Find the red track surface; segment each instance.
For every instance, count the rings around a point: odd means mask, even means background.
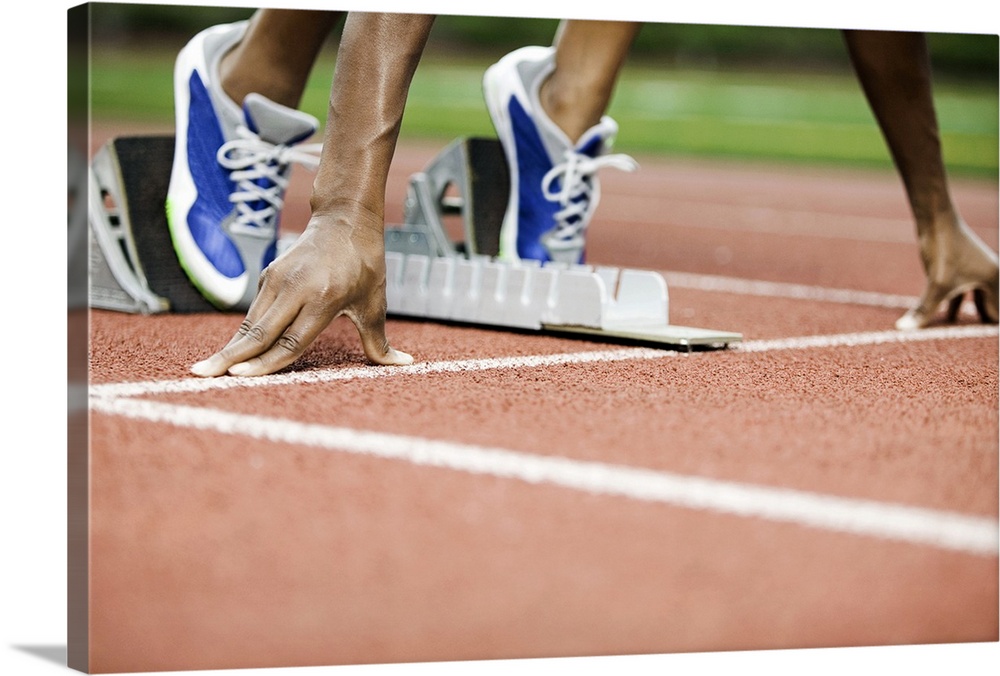
[[[931,340],[879,342],[903,310],[894,294],[912,298],[923,288],[914,235],[900,185],[894,174],[655,161],[641,159],[638,175],[603,175],[604,197],[589,240],[591,261],[671,272],[670,312],[673,323],[743,332],[743,349],[585,362],[579,355],[631,347],[392,319],[387,328],[394,345],[415,355],[423,371],[366,368],[353,326],[338,319],[288,373],[250,383],[189,379],[187,368],[229,339],[242,317],[226,314],[143,317],[96,311],[91,315],[91,669],[99,672],[984,641],[998,641],[998,343],[995,329],[973,334],[967,315],[958,334],[922,333]],[[991,247],[998,247],[998,190],[994,182],[957,181],[955,195],[966,218]],[[938,536],[891,535],[904,506],[920,508],[919,525],[952,515],[987,543],[947,545]],[[390,178],[388,222],[399,222],[407,177],[431,159],[437,147],[405,146]],[[300,171],[283,223],[301,228],[310,177]],[[661,487],[686,476],[708,479],[696,498]],[[503,367],[453,371],[451,362],[506,357]],[[819,299],[792,298],[802,287],[754,287],[747,279],[812,286]],[[862,333],[857,345],[781,340]],[[868,514],[833,525],[822,520],[840,508]],[[560,363],[530,367],[521,357],[564,354]],[[877,292],[843,303],[829,289]],[[767,512],[789,496],[786,488],[806,502]],[[728,287],[708,291],[706,275],[722,277]],[[103,388],[122,383],[140,383],[135,391]],[[579,488],[578,471],[597,482]]]

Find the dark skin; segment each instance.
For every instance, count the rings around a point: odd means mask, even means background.
[[[328,111],[321,160],[312,191],[310,222],[292,247],[261,273],[257,294],[236,334],[223,349],[192,367],[193,373],[203,376],[234,375],[247,376],[274,373],[295,361],[334,318],[345,314],[357,327],[366,357],[375,364],[399,365],[412,363],[412,357],[391,347],[385,333],[386,300],[385,295],[384,200],[387,173],[396,145],[409,85],[433,22],[432,16],[368,13],[348,14],[341,39]],[[310,17],[280,17],[310,25]]]
[[[247,94],[256,92],[291,108],[298,108],[311,70],[324,44],[334,28],[346,17],[346,13],[320,11],[262,9],[252,16],[245,36],[223,59],[220,65],[221,82],[223,89],[233,101],[242,102]]]
[[[618,76],[626,60],[632,44],[642,25],[635,22],[576,20],[561,22],[554,43],[556,50],[556,68],[542,86],[539,95],[543,108],[552,121],[565,132],[569,139],[576,140],[599,121],[608,108]]]
[[[885,139],[903,183],[915,221],[922,263],[927,277],[927,284],[919,303],[897,322],[898,328],[921,328],[934,321],[937,308],[944,303],[948,304],[947,319],[954,321],[963,296],[971,291],[983,322],[996,323],[998,319],[998,258],[969,228],[961,217],[951,197],[942,156],[941,142],[932,96],[930,60],[925,35],[921,33],[872,31],[844,31],[844,38],[856,73]]]
[[[293,246],[261,274],[258,293],[237,333],[222,350],[191,367],[198,376],[261,375],[278,371],[294,362],[336,316],[347,315],[357,327],[366,357],[375,364],[409,364],[413,357],[390,346],[385,334],[384,196],[387,172],[395,147],[409,85],[433,23],[432,15],[347,14],[332,88],[322,156],[311,199],[312,218]],[[920,302],[896,323],[901,328],[920,328],[932,322],[939,304],[949,303],[948,319],[953,322],[964,293],[973,293],[982,321],[997,322],[998,257],[976,237],[959,216],[949,194],[932,96],[929,57],[924,34],[845,30],[844,37],[854,67],[898,169],[915,219],[927,285]],[[540,91],[543,108],[571,140],[598,122],[609,104],[615,82],[641,24],[630,22],[564,21],[556,37],[557,67]],[[247,39],[222,61],[223,88],[238,102],[248,91],[257,91],[288,106],[297,107],[310,67],[327,35],[343,14],[286,10],[261,10],[255,17]]]

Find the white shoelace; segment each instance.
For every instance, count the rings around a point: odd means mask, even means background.
[[[556,223],[555,238],[562,240],[568,240],[581,235],[600,199],[600,189],[599,182],[590,180],[602,167],[611,167],[630,172],[635,170],[639,165],[629,155],[619,154],[600,156],[593,158],[570,149],[564,153],[565,161],[556,165],[543,176],[542,186],[543,194],[549,201],[556,202],[562,207],[554,216]],[[557,178],[561,179],[560,188],[555,191],[551,187]]]
[[[230,195],[230,201],[237,205],[237,218],[233,226],[244,232],[268,237],[273,236],[275,217],[283,208],[283,196],[289,181],[283,173],[288,164],[295,162],[311,169],[318,167],[322,144],[309,144],[298,146],[276,145],[263,140],[247,128],[241,126],[236,130],[240,137],[224,144],[218,149],[217,158],[219,165],[230,171],[230,176],[239,189]],[[258,179],[265,179],[267,186],[257,184]]]

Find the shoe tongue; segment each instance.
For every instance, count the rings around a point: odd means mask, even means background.
[[[583,134],[577,142],[575,148],[577,152],[593,158],[609,150],[618,131],[618,124],[611,118],[605,115],[598,124],[592,127]]]
[[[243,108],[248,127],[263,140],[275,144],[291,145],[302,141],[314,134],[318,127],[318,120],[309,114],[284,106],[256,93],[251,93],[245,97]]]

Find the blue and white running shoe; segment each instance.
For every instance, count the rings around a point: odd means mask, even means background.
[[[222,91],[218,70],[220,60],[245,34],[247,21],[211,27],[196,35],[178,54],[174,74],[176,125],[175,153],[166,203],[169,230],[180,263],[193,283],[209,301],[221,309],[247,310],[257,290],[258,275],[276,256],[278,228],[292,162],[317,167],[319,144],[299,145],[315,133],[319,122],[312,116],[279,104],[255,93],[246,97],[242,109]]]
[[[500,259],[515,261],[525,259],[573,264],[585,262],[585,232],[600,199],[599,169],[608,165],[631,172],[638,165],[627,155],[607,155],[618,129],[615,120],[605,116],[574,144],[543,111],[539,98],[540,86],[555,68],[555,48],[530,46],[514,51],[489,68],[484,75],[484,97],[511,171],[510,196],[500,235]]]

